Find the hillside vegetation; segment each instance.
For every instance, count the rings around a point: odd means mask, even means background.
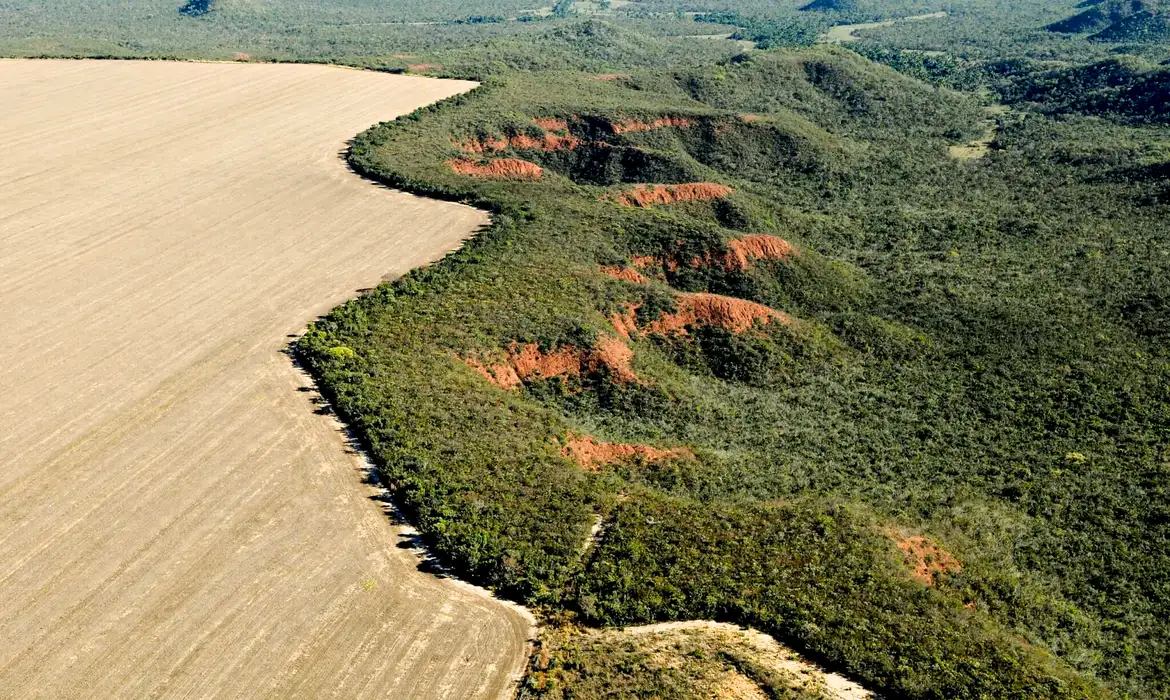
[[[1065,698],[1166,696],[1168,532],[1164,427],[1168,417],[1164,243],[1166,139],[1159,130],[1070,114],[1061,122],[1034,114],[1003,118],[988,159],[954,162],[946,148],[979,136],[986,116],[972,98],[926,85],[842,49],[744,54],[712,66],[606,74],[548,71],[502,73],[473,94],[375,128],[355,141],[350,158],[355,169],[393,186],[488,207],[496,221],[457,254],[333,311],[296,346],[437,554],[460,574],[558,616],[597,626],[702,618],[754,626],[889,696],[909,698]],[[596,516],[604,522],[597,543],[583,550]]]
[[[1170,13],[1156,0],[1104,0],[1090,4],[1081,13],[1047,26],[1050,31],[1065,33],[1091,33],[1094,40],[1120,42],[1161,42],[1170,37]]]
[[[1017,64],[1006,66],[998,89],[1001,99],[1012,104],[1026,104],[1048,114],[1080,114],[1095,115],[1130,124],[1167,124],[1170,120],[1170,67],[1152,65],[1141,60],[1128,58],[1112,59],[1071,67],[1047,68],[1041,65]]]

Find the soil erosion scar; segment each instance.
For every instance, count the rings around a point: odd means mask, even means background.
[[[6,697],[485,698],[507,696],[524,663],[530,624],[517,611],[464,587],[424,575],[361,479],[360,466],[329,417],[315,415],[305,381],[281,352],[288,335],[365,286],[438,258],[486,221],[478,210],[389,191],[350,175],[337,155],[347,139],[372,124],[473,87],[470,83],[312,66],[144,62],[0,61],[0,320],[6,339],[0,349],[0,694]]]

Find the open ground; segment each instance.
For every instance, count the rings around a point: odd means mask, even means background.
[[[371,124],[473,87],[466,83],[311,66],[129,62],[0,61],[0,274],[0,569],[0,697],[38,697],[496,697],[508,695],[524,663],[532,626],[522,613],[472,589],[419,572],[415,555],[362,480],[362,465],[330,417],[315,414],[311,388],[282,352],[290,334],[360,289],[440,257],[486,221],[478,210],[388,191],[349,174],[338,156],[346,140]]]

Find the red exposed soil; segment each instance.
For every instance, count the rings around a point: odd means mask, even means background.
[[[756,322],[765,324],[776,321],[789,325],[795,323],[791,317],[761,304],[737,298],[705,293],[678,294],[675,299],[676,311],[662,316],[645,327],[646,332],[668,335],[685,335],[687,326],[695,325],[720,327],[735,333],[741,333],[751,329]]]
[[[689,119],[678,117],[663,117],[650,122],[629,119],[612,123],[611,128],[615,134],[649,131],[672,127],[684,128],[693,126],[695,122]]]
[[[444,70],[444,66],[436,64],[419,63],[421,64],[414,64],[407,66],[409,70],[417,72],[436,71]]]
[[[728,258],[727,263],[729,267],[742,270],[748,268],[752,260],[776,260],[785,261],[800,254],[795,247],[787,241],[775,236],[762,234],[748,236],[728,242]]]
[[[638,307],[634,305],[627,305],[622,312],[614,312],[610,315],[609,319],[615,330],[619,336],[626,339],[630,339],[633,333],[637,332],[636,312]]]
[[[708,252],[702,257],[695,256],[688,262],[692,269],[717,265],[728,271],[746,271],[758,260],[769,260],[786,261],[800,255],[800,251],[789,242],[775,236],[764,234],[757,234],[729,241],[725,252],[717,253]],[[671,259],[664,259],[646,255],[631,257],[631,262],[636,268],[646,269],[661,266],[672,271],[677,270],[678,262]],[[602,270],[612,276],[611,272]]]
[[[602,266],[598,269],[605,275],[615,279],[635,283],[645,283],[647,278],[635,269],[622,266]]]
[[[544,354],[534,342],[520,346],[513,345],[509,352],[510,362],[519,376],[524,379],[547,379],[560,376],[579,376],[584,353],[579,349],[571,346],[564,346]]]
[[[545,151],[572,150],[578,147],[582,143],[580,138],[570,135],[560,135],[546,132],[540,139],[527,135],[517,135],[510,138],[509,143],[513,148]]]
[[[727,245],[727,252],[719,255],[708,254],[703,258],[693,258],[690,266],[696,268],[718,264],[728,271],[747,271],[755,260],[773,260],[786,261],[800,254],[798,250],[790,243],[778,237],[764,234],[760,234],[729,241]]]
[[[490,382],[502,389],[510,390],[520,385],[522,381],[510,364],[486,365],[475,358],[462,358],[463,362],[480,374]]]
[[[544,118],[533,118],[534,123],[547,131],[559,131],[566,132],[570,129],[567,120],[550,117]]]
[[[708,201],[722,198],[731,194],[734,190],[722,184],[701,182],[672,185],[639,185],[618,195],[616,201],[626,206],[648,207],[655,204],[671,204],[684,201]]]
[[[473,139],[463,142],[457,144],[460,149],[468,153],[479,155],[501,151],[507,149],[510,143],[507,139],[496,137],[490,137],[485,139]]]
[[[607,370],[615,381],[622,383],[638,380],[630,365],[633,357],[633,351],[619,338],[610,337],[601,339],[593,349],[585,350],[571,346],[562,346],[550,352],[542,352],[536,343],[521,344],[513,343],[506,352],[506,362],[488,365],[476,357],[461,358],[463,362],[501,389],[509,390],[519,386],[524,382],[566,377],[578,377],[584,372]]]
[[[543,174],[542,167],[522,159],[494,159],[485,163],[478,163],[468,160],[455,159],[448,161],[449,168],[460,174],[475,177],[490,179],[531,181],[540,179]]]
[[[548,151],[567,150],[573,150],[581,144],[581,139],[570,134],[560,135],[553,133],[545,133],[540,139],[527,135],[515,135],[510,138],[496,137],[491,137],[484,139],[474,139],[457,144],[460,148],[468,153],[479,154],[492,153],[502,151],[510,147],[520,149]]]
[[[597,471],[602,466],[624,462],[639,458],[649,463],[669,458],[695,459],[694,453],[688,448],[676,448],[664,449],[643,445],[600,442],[591,436],[572,437],[562,450],[562,455],[574,459],[584,470]]]
[[[586,358],[586,364],[589,369],[594,370],[607,369],[612,379],[620,383],[627,383],[638,380],[631,367],[633,352],[628,345],[619,338],[611,337],[603,337],[598,342],[591,353]]]
[[[890,528],[883,533],[892,540],[904,555],[906,564],[910,567],[913,577],[928,586],[934,586],[936,575],[961,572],[962,566],[960,561],[929,538],[916,535],[910,536]]]

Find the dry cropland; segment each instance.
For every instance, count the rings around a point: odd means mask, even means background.
[[[467,586],[418,571],[419,557],[362,480],[362,463],[331,418],[316,412],[309,384],[283,352],[289,335],[360,289],[440,257],[486,221],[476,209],[394,193],[350,174],[338,155],[348,139],[370,125],[472,87],[465,83],[316,66],[129,62],[0,61],[0,402],[0,698],[269,697],[273,698],[506,697],[524,663],[531,624],[521,612]]]

